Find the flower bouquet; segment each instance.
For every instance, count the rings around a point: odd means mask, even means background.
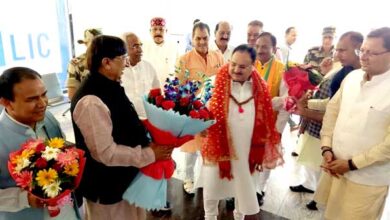
[[[21,149],[17,151],[10,153],[8,164],[9,173],[15,181],[17,185],[23,189],[28,191],[31,195],[36,197],[47,206],[48,211],[51,217],[57,216],[60,212],[60,208],[68,204],[72,204],[71,192],[79,185],[85,164],[84,151],[71,146],[66,145],[65,141],[60,138],[52,138],[45,142],[40,139],[32,139],[22,144]]]
[[[310,68],[305,68],[304,66],[291,63],[288,62],[286,66],[286,70],[283,75],[283,78],[287,86],[288,90],[288,96],[285,100],[284,104],[284,108],[289,112],[293,112],[296,110],[296,106],[297,100],[301,98],[308,90],[312,90],[316,89],[317,85],[322,81],[323,76],[314,69]]]
[[[206,108],[205,104],[211,97],[211,84],[208,78],[203,80],[204,88],[198,97],[196,94],[202,83],[198,81],[194,81],[186,80],[184,84],[181,84],[178,79],[172,77],[167,79],[164,88],[164,96],[159,89],[152,89],[144,98],[144,104],[146,113],[148,120],[144,120],[144,125],[149,132],[154,143],[161,145],[168,145],[178,147],[192,139],[194,135],[203,131],[215,123],[214,118],[210,111]],[[165,206],[167,195],[167,179],[172,177],[175,167],[174,162],[171,158],[170,160],[158,161],[140,169],[140,173],[130,185],[122,197],[130,203],[148,210],[159,209]]]

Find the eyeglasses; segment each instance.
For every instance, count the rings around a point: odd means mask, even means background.
[[[364,55],[366,55],[368,57],[379,56],[385,54],[385,53],[389,53],[390,51],[387,51],[375,53],[368,50],[362,50],[356,49],[355,52],[356,55],[362,57]]]

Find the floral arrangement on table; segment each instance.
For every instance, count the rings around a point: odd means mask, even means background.
[[[8,169],[10,174],[20,188],[28,191],[31,195],[36,197],[46,205],[51,217],[57,216],[60,212],[60,208],[68,204],[72,204],[71,192],[79,185],[85,164],[84,151],[67,144],[63,138],[52,138],[45,142],[40,139],[31,139],[22,144],[20,150],[10,153],[8,164]]]
[[[148,119],[144,121],[144,125],[149,132],[154,143],[160,145],[165,145],[178,147],[193,139],[194,135],[203,131],[215,123],[214,117],[204,104],[211,98],[211,91],[213,87],[210,79],[200,74],[202,81],[194,81],[188,79],[189,74],[186,70],[184,82],[180,82],[177,77],[171,77],[167,78],[163,95],[160,88],[153,89],[144,98],[144,103],[146,114]],[[122,197],[130,203],[148,210],[159,209],[166,205],[167,191],[167,181],[173,174],[175,167],[174,160],[170,160],[158,161],[140,169],[140,173],[130,185]],[[199,90],[203,84],[203,90]]]
[[[284,107],[288,112],[293,112],[296,110],[296,106],[297,100],[301,98],[308,90],[315,90],[322,80],[323,76],[318,72],[310,66],[302,65],[296,64],[298,63],[287,62],[286,66],[286,70],[283,75],[283,78],[287,86],[288,90],[288,96],[285,100]]]

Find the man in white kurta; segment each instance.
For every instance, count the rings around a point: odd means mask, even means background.
[[[231,33],[231,26],[228,22],[224,21],[222,21],[217,24],[214,32],[215,34],[215,40],[210,43],[210,50],[220,51],[223,56],[224,60],[225,64],[226,63],[230,61],[234,47],[230,45],[229,44]]]
[[[257,203],[256,190],[253,174],[255,167],[263,165],[267,162],[275,164],[281,156],[276,147],[279,142],[279,138],[275,129],[271,100],[266,84],[260,77],[253,67],[256,55],[255,50],[247,45],[240,45],[233,52],[231,63],[222,67],[217,75],[214,93],[210,103],[210,111],[216,115],[217,124],[209,129],[205,143],[202,147],[202,155],[204,159],[200,179],[203,184],[203,195],[206,220],[217,219],[218,213],[218,200],[234,196],[235,202],[234,219],[244,219],[245,215],[254,215],[260,211]],[[258,132],[263,131],[259,138],[253,136],[254,132]]]
[[[142,54],[142,44],[139,39],[135,34],[131,33],[127,33],[124,37],[125,38],[128,52],[130,65],[124,69],[121,79],[126,94],[130,100],[134,105],[138,115],[141,118],[146,118],[146,115],[143,103],[143,96],[149,93],[150,89],[155,88],[159,88],[160,85],[156,71],[150,63],[144,60],[141,60]]]
[[[325,219],[360,219],[364,220],[379,219],[382,213],[390,182],[390,100],[388,96],[390,92],[390,28],[380,28],[370,32],[359,51],[361,65],[362,69],[354,71],[347,75],[338,91],[329,103],[324,118],[323,127],[321,133],[321,139],[324,161],[324,169],[328,174],[322,177],[317,190],[316,201],[326,204]]]
[[[171,41],[167,40],[165,36],[167,32],[165,18],[156,17],[151,19],[150,26],[151,24],[150,31],[151,36],[153,39],[153,41],[146,41],[143,47],[143,59],[151,63],[157,73],[161,86],[163,86],[169,74],[175,74],[175,64],[178,57],[178,44]]]

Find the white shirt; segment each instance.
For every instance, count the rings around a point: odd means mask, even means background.
[[[155,69],[157,73],[159,81],[163,87],[166,78],[171,74],[175,74],[175,64],[178,57],[179,56],[178,51],[178,45],[174,43],[169,41],[165,41],[159,45],[152,41],[145,42],[143,46],[143,59],[151,63]]]
[[[146,118],[146,114],[144,108],[143,101],[143,96],[149,93],[150,89],[155,88],[159,88],[160,86],[159,80],[156,72],[152,65],[148,61],[142,60],[134,66],[127,67],[124,69],[123,74],[121,78],[122,82],[122,86],[124,87],[126,94],[130,100],[134,105],[139,117]]]
[[[212,41],[209,46],[210,46],[210,50],[219,51],[223,56],[225,63],[229,62],[231,58],[233,50],[234,50],[234,47],[230,45],[227,46],[227,48],[223,54],[222,52],[218,47],[215,42],[216,41]]]
[[[286,43],[285,45],[279,48],[281,53],[281,57],[280,61],[284,64],[286,64],[288,58],[289,61],[291,61],[291,55],[292,47]]]

